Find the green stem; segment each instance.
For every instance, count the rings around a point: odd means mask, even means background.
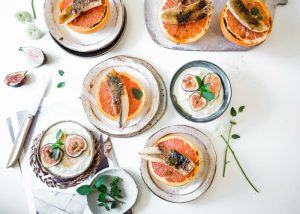
[[[228,147],[229,146],[226,146],[224,158],[223,169],[223,177],[225,177],[227,162]],[[228,145],[230,142],[230,138],[233,125],[231,124],[229,131],[228,140],[227,138]]]
[[[221,136],[222,138],[227,145],[227,146],[231,152],[239,167],[244,176],[248,182],[257,193],[259,192],[258,190],[252,183],[246,174],[238,160],[234,152],[228,142],[222,134]]]
[[[34,19],[36,19],[36,15],[34,5],[34,0],[31,0],[31,5]]]

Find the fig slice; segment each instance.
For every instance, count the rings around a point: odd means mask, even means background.
[[[82,137],[78,135],[69,135],[66,137],[65,148],[66,152],[68,156],[73,157],[77,157],[81,155],[83,151],[84,151],[87,149],[87,145],[86,140]]]
[[[53,153],[54,149],[53,151],[52,145],[54,144],[45,144],[40,150],[40,154],[41,162],[44,167],[49,168],[56,165],[61,161],[63,156],[63,152],[59,149],[59,154],[57,160],[55,160]]]
[[[4,80],[4,83],[9,86],[14,87],[19,87],[23,85],[25,83],[27,71],[20,71],[18,72],[14,72],[7,75]]]
[[[191,74],[186,74],[183,79],[182,84],[182,89],[189,92],[192,91],[194,91],[198,89],[199,87],[195,76]]]
[[[47,63],[47,57],[45,53],[41,50],[37,48],[33,47],[21,47],[20,46],[19,51],[22,51],[25,55],[28,61],[32,66],[36,68],[41,66]]]
[[[205,98],[201,96],[198,92],[196,92],[192,94],[191,95],[189,99],[189,102],[192,110],[194,111],[198,111],[204,108],[205,107],[207,102]]]
[[[216,74],[212,73],[207,74],[204,78],[204,84],[210,83],[210,85],[209,89],[215,96],[216,99],[219,95],[221,87],[221,81],[220,77]]]

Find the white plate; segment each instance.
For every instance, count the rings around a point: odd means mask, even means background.
[[[114,41],[119,34],[122,28],[124,19],[124,7],[121,0],[109,0],[110,6],[110,16],[108,21],[104,27],[100,30],[94,33],[90,34],[84,34],[78,33],[74,31],[65,25],[58,24],[59,10],[58,5],[61,0],[45,0],[44,9],[44,14],[46,23],[50,33],[58,42],[67,48],[75,51],[82,52],[89,52],[98,50],[103,48],[107,46]]]
[[[163,98],[160,96],[161,90],[156,78],[153,73],[153,71],[149,69],[149,64],[140,59],[124,56],[117,56],[104,61],[96,65],[87,75],[84,81],[83,86],[82,101],[84,109],[90,121],[99,129],[103,132],[109,135],[119,137],[129,137],[138,134],[140,130],[144,129],[153,119],[158,111],[161,103],[166,103],[161,99],[166,99],[166,97]],[[132,120],[128,121],[125,127],[121,129],[118,127],[118,123],[107,118],[99,111],[96,100],[97,95],[96,95],[99,83],[104,76],[113,68],[120,72],[126,72],[133,76],[144,86],[146,99],[144,108],[138,116]]]
[[[171,134],[177,134],[187,139],[193,143],[197,148],[199,152],[200,156],[200,168],[198,173],[194,179],[190,182],[183,186],[177,187],[173,187],[162,183],[156,179],[151,176],[148,170],[147,161],[142,159],[140,168],[142,177],[145,183],[152,192],[159,197],[167,201],[178,203],[183,202],[187,202],[193,200],[197,198],[205,192],[209,187],[213,180],[215,174],[216,168],[216,155],[215,150],[209,138],[204,134],[198,130],[194,128],[188,126],[182,125],[177,125],[175,126],[170,126],[162,129],[150,137],[146,143],[145,148],[151,146],[160,139],[165,136]]]
[[[109,210],[111,211],[106,211],[104,207],[102,207],[98,206],[99,201],[97,201],[99,193],[95,192],[90,193],[87,197],[87,203],[90,210],[93,214],[102,213],[117,214],[124,213],[130,209],[135,203],[137,198],[138,192],[137,186],[134,180],[131,175],[124,170],[120,168],[107,168],[97,173],[99,174],[95,175],[90,183],[90,185],[94,185],[94,184],[99,177],[105,175],[112,176],[116,176],[120,177],[119,186],[119,187],[122,191],[121,196],[122,194],[122,199],[120,199],[126,203],[122,204],[120,204],[114,209]],[[104,184],[109,184],[107,180]]]

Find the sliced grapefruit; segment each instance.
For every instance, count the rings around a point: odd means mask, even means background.
[[[272,30],[272,19],[269,11],[265,3],[260,0],[243,0],[244,5],[250,10],[251,8],[255,7],[258,9],[264,23],[268,26],[269,30],[262,32],[256,32],[252,31],[240,23],[229,10],[225,4],[225,6],[220,17],[220,21],[221,29],[226,39],[233,43],[237,45],[244,46],[254,46],[261,43],[266,40],[266,39]]]
[[[110,9],[109,0],[102,0],[102,5],[91,9],[85,12],[80,15],[75,19],[69,23],[67,25],[73,30],[77,32],[86,34],[93,33],[99,30],[105,26],[109,18],[110,14]],[[67,6],[73,3],[73,0],[62,0],[60,3],[59,7],[60,11],[64,10]]]
[[[173,134],[163,137],[152,146],[156,146],[160,145],[163,148],[170,150],[175,150],[189,159],[195,163],[195,167],[193,171],[186,175],[183,175],[171,167],[165,164],[156,162],[148,161],[148,165],[149,173],[154,177],[163,183],[172,186],[181,186],[186,184],[195,178],[199,170],[200,160],[199,152],[198,151],[194,144],[193,144],[188,140],[181,136]]]
[[[178,5],[180,1],[178,0],[162,0],[159,11],[159,24],[162,31],[166,36],[168,39],[176,43],[182,44],[186,44],[195,42],[205,35],[210,25],[211,21],[211,15],[209,15],[203,19],[185,24],[171,24],[163,23],[162,19],[161,18],[161,11],[178,6]],[[198,0],[189,0],[192,4]]]
[[[120,75],[124,85],[126,88],[128,96],[129,102],[129,109],[127,121],[133,119],[140,114],[144,106],[145,100],[145,92],[143,86],[139,83],[137,79],[127,73],[119,72],[118,74]],[[100,82],[98,92],[98,98],[97,100],[100,111],[107,117],[112,120],[116,121],[119,117],[119,112],[115,112],[111,105],[112,103],[112,95],[109,88],[104,79]],[[133,90],[137,90],[139,93],[140,97],[135,97],[138,96],[134,94]]]

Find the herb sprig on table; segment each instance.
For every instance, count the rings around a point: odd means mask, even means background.
[[[52,156],[54,160],[57,160],[59,157],[59,152],[60,154],[59,146],[62,145],[62,141],[61,141],[63,134],[62,130],[60,128],[56,135],[56,141],[53,145],[52,143],[52,151],[53,149]]]
[[[95,191],[99,193],[98,198],[98,202],[99,202],[98,206],[104,207],[107,210],[113,209],[117,207],[120,203],[124,203],[124,202],[120,200],[122,198],[121,193],[122,192],[118,185],[119,185],[120,178],[117,176],[113,176],[109,182],[109,186],[105,185],[105,181],[111,176],[106,175],[102,175],[104,176],[99,177],[94,184],[95,185],[83,185],[79,187],[76,191],[81,195],[85,196]]]
[[[226,169],[226,167],[229,162],[227,159],[228,155],[228,150],[230,151],[239,167],[241,171],[245,178],[251,186],[256,192],[260,192],[258,190],[250,180],[242,167],[235,153],[230,144],[231,140],[231,139],[235,139],[235,140],[240,138],[240,135],[235,133],[233,134],[232,135],[233,129],[233,127],[237,125],[237,122],[233,119],[229,121],[229,129],[227,139],[224,135],[225,128],[219,127],[218,127],[216,131],[217,133],[223,140],[226,145],[224,158],[223,167],[223,177],[225,177]],[[237,111],[234,107],[231,108],[230,113],[230,114],[232,118],[236,118],[238,115],[239,114],[243,112],[245,108],[245,106],[240,106]]]
[[[212,101],[211,100],[215,99],[215,95],[209,90],[210,87],[210,83],[208,83],[204,84],[200,76],[196,75],[196,79],[198,86],[198,91],[202,94],[200,95],[208,101]]]

